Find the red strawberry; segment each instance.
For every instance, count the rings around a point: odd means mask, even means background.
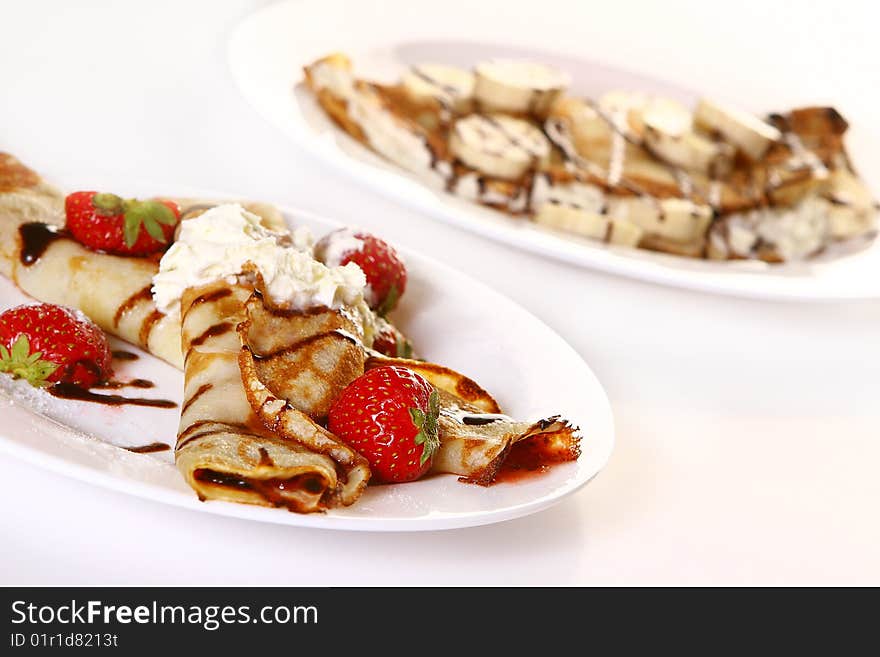
[[[376,327],[372,349],[384,355],[394,358],[413,358],[413,352],[412,345],[400,331],[393,325],[389,322],[381,318],[377,318]]]
[[[353,262],[363,270],[367,280],[367,290],[366,299],[369,306],[383,316],[392,311],[405,290],[407,277],[405,265],[391,246],[382,240],[368,233],[347,228],[328,233],[315,246],[315,257],[328,266],[338,266]]]
[[[112,375],[111,354],[106,336],[100,328],[83,315],[66,307],[51,304],[19,305],[0,314],[0,371],[10,373],[17,378],[23,378],[35,386],[44,386],[50,383],[62,382],[88,387],[107,379]]]
[[[123,199],[115,194],[81,191],[68,195],[65,200],[66,226],[75,239],[90,249],[119,255],[144,256],[164,250],[170,242],[180,216],[179,208],[174,202],[167,201]]]
[[[374,481],[392,483],[412,481],[425,474],[431,466],[433,454],[439,446],[438,428],[439,406],[439,395],[424,378],[408,369],[395,366],[382,366],[368,371],[344,389],[329,412],[328,428],[344,442],[364,456],[370,464]]]

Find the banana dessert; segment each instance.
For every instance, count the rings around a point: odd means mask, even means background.
[[[304,67],[305,83],[325,112],[352,137],[432,187],[568,235],[695,258],[718,260],[756,259],[776,264],[813,258],[839,243],[860,243],[876,235],[878,205],[869,189],[856,173],[844,147],[847,121],[832,107],[808,107],[761,117],[704,97],[692,109],[674,99],[632,91],[611,90],[595,99],[572,94],[568,73],[537,62],[499,59],[476,63],[471,70],[434,62],[411,66],[395,84],[378,83],[356,76],[350,58],[337,52]]]

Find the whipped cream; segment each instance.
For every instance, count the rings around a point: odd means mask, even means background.
[[[327,234],[318,241],[314,248],[315,257],[329,267],[340,266],[344,257],[350,253],[360,251],[363,246],[363,240],[356,235],[360,232],[354,228],[345,227]]]
[[[262,276],[268,295],[277,303],[296,308],[306,308],[320,306],[336,309],[346,306],[358,307],[364,304],[363,297],[366,279],[359,267],[353,263],[340,267],[328,267],[312,258],[312,235],[303,227],[291,233],[271,231],[262,225],[260,217],[247,211],[237,203],[218,205],[195,218],[182,222],[179,237],[160,261],[160,270],[153,280],[153,296],[159,310],[173,316],[180,316],[180,297],[187,288],[206,284],[219,279],[233,279],[242,273],[247,263],[253,264]]]

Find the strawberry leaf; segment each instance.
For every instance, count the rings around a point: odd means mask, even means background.
[[[124,241],[127,247],[131,248],[137,241],[140,228],[140,222],[135,219],[130,219],[128,213],[126,213],[123,226],[124,236]]]
[[[48,385],[47,378],[58,368],[57,364],[41,359],[42,352],[38,351],[31,354],[28,338],[22,334],[17,339],[10,350],[0,344],[0,372],[10,373],[15,378],[23,378],[36,388]]]
[[[382,303],[377,309],[376,311],[379,316],[384,318],[397,304],[400,295],[396,285],[392,285]]]
[[[149,235],[154,239],[162,243],[166,242],[165,241],[165,236],[163,231],[158,221],[145,221],[143,225]]]
[[[121,212],[124,206],[124,202],[122,198],[112,193],[97,193],[92,198],[92,205],[102,214],[108,216],[112,216]]]
[[[414,438],[414,444],[423,446],[419,466],[424,465],[433,455],[440,445],[438,430],[439,418],[439,396],[436,390],[433,390],[429,398],[428,412],[426,415],[420,408],[411,408],[409,411],[413,424],[420,430]]]
[[[160,225],[173,225],[177,223],[177,218],[172,210],[166,204],[156,201],[133,201],[126,201],[124,219],[124,237],[126,246],[130,248],[134,245],[138,238],[141,226],[143,226],[147,233],[156,241],[163,244],[168,242]]]
[[[412,357],[413,352],[411,343],[407,339],[398,338],[396,345],[396,356],[399,358],[404,358],[408,359]]]

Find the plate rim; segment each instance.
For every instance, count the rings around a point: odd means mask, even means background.
[[[297,114],[303,116],[302,125],[296,123],[282,124],[247,91],[248,83],[239,53],[244,52],[248,30],[255,30],[264,18],[280,12],[301,10],[308,3],[301,0],[286,0],[257,9],[240,19],[229,33],[226,43],[227,66],[239,93],[258,115],[305,152],[369,190],[411,211],[424,213],[437,222],[452,226],[485,239],[526,252],[538,257],[649,284],[735,298],[794,303],[824,303],[880,299],[880,284],[871,289],[852,288],[839,283],[829,289],[816,290],[813,284],[823,276],[819,273],[792,286],[781,282],[791,278],[783,272],[734,270],[740,266],[768,267],[767,263],[756,261],[727,261],[723,263],[677,256],[638,249],[632,254],[618,254],[619,249],[602,244],[593,244],[574,236],[568,238],[531,227],[529,231],[520,230],[510,215],[476,204],[471,208],[456,208],[449,202],[462,199],[440,197],[434,189],[395,167],[379,167],[350,155],[337,146],[325,147],[330,142],[309,131],[302,112],[297,109]],[[731,285],[726,282],[707,280],[702,273],[734,276],[743,281],[748,277],[766,277],[775,282],[769,285],[755,284]],[[333,140],[348,139],[370,156],[379,157],[333,125]],[[693,262],[699,266],[730,265],[714,272],[688,272],[685,266]],[[870,258],[880,266],[880,238],[876,239]],[[301,81],[291,77],[289,87],[291,107],[297,108],[293,90]],[[617,70],[661,81],[660,77],[612,66]],[[832,265],[836,262],[806,261],[791,266]],[[578,55],[561,50],[557,53],[591,62]],[[493,219],[476,216],[481,212],[493,212]],[[294,72],[301,61],[290,62],[290,70]],[[539,248],[534,246],[535,237],[543,243]],[[552,46],[544,45],[543,50],[553,52]],[[511,221],[510,225],[502,224],[501,219]]]
[[[572,355],[594,390],[591,394],[605,416],[607,436],[596,444],[604,448],[595,453],[596,461],[593,469],[574,481],[561,484],[561,490],[526,502],[493,510],[435,516],[380,518],[326,514],[296,514],[281,509],[219,501],[201,502],[190,490],[176,492],[158,484],[134,480],[67,459],[15,438],[5,427],[0,427],[0,452],[39,468],[85,483],[149,501],[209,514],[288,526],[341,531],[394,532],[439,531],[489,525],[531,515],[555,505],[578,492],[605,469],[616,446],[616,430],[613,410],[605,388],[584,358],[557,332],[526,308],[489,285],[418,250],[403,247],[399,249],[407,259],[414,257],[432,269],[465,281],[529,317]],[[28,417],[30,428],[42,437],[53,440],[52,431],[72,434],[73,439],[94,441],[100,450],[118,450],[122,449],[39,413],[27,405],[16,403],[16,409]],[[196,197],[239,200],[248,196],[184,186],[168,186],[142,179],[128,185],[174,190],[177,197]],[[272,204],[288,219],[300,218],[332,226],[344,226],[342,221],[288,204]],[[76,176],[58,175],[58,180],[70,180]]]

